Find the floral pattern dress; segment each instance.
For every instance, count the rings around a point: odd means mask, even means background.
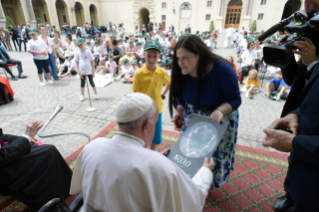
[[[233,171],[233,166],[235,154],[235,150],[237,139],[237,135],[239,116],[238,110],[237,110],[225,115],[223,120],[229,122],[229,124],[223,137],[212,156],[213,156],[216,165],[213,171],[213,181],[210,189],[217,188],[221,188],[227,181],[229,177],[231,169]],[[190,121],[190,115],[195,114],[209,117],[213,111],[204,111],[196,109],[197,110],[193,110],[193,105],[186,103],[183,116],[185,120],[185,128],[181,131],[181,135],[183,134],[187,127]]]

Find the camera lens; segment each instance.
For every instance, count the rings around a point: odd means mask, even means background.
[[[277,62],[279,63],[283,62],[286,56],[285,51],[277,49],[274,51],[274,57],[276,61]]]

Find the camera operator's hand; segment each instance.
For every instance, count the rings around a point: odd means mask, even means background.
[[[303,64],[307,66],[308,66],[315,61],[317,61],[316,52],[316,48],[310,39],[306,38],[307,37],[302,37],[302,40],[304,41],[298,41],[293,44],[293,46],[297,47],[299,50],[300,51],[294,50],[291,51],[301,56]]]

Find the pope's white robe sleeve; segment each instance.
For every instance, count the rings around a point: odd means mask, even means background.
[[[207,167],[204,167],[204,166],[200,168],[196,174],[192,179],[192,180],[195,184],[199,186],[199,187],[202,191],[203,195],[204,195],[206,199],[206,197],[208,193],[208,189],[209,189],[212,182],[213,174],[212,176],[212,171],[210,171]],[[205,199],[204,200],[205,202]]]
[[[76,163],[75,167],[73,171],[72,179],[70,191],[70,194],[76,194],[82,192],[82,179],[81,168],[82,152],[81,152],[78,157],[76,161]]]

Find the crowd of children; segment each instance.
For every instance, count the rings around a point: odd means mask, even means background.
[[[258,74],[263,74],[268,73],[269,80],[266,86],[266,92],[265,96],[270,99],[278,101],[282,99],[286,99],[288,96],[291,88],[287,86],[282,78],[281,72],[280,68],[276,67],[266,64],[263,58],[263,48],[268,45],[272,43],[277,43],[284,35],[280,32],[279,32],[266,39],[262,42],[258,41],[258,37],[262,34],[254,32],[249,32],[243,27],[241,32],[238,31],[238,29],[234,30],[226,30],[233,33],[233,40],[232,42],[228,39],[226,48],[230,47],[236,49],[238,56],[238,60],[236,61],[240,64],[237,72],[237,67],[232,57],[230,56],[227,57],[228,62],[234,67],[234,69],[238,74],[238,78],[239,86],[244,85],[241,90],[245,93],[245,97],[248,98],[253,99],[254,95],[259,92],[261,84],[260,81],[261,81]],[[295,58],[297,62],[300,57],[296,56]],[[231,42],[229,45],[228,46],[228,42]]]

